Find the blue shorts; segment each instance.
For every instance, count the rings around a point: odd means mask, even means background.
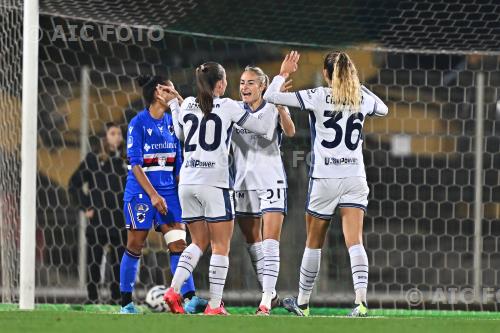
[[[152,204],[148,195],[144,194],[135,195],[130,201],[124,201],[124,212],[126,223],[126,228],[130,230],[150,230],[154,225],[155,231],[160,231],[161,224],[182,223],[182,216],[180,203],[177,189],[170,191],[164,191],[159,193],[166,201],[168,209],[167,215],[160,214]]]

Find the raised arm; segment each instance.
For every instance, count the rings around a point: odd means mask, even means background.
[[[179,118],[180,116],[180,110],[181,108],[179,103],[181,103],[184,101],[180,94],[174,88],[170,86],[161,85],[157,87],[158,95],[159,99],[160,99],[170,107],[174,129],[174,131],[178,139],[183,142],[184,140],[184,135],[182,126],[183,126]]]
[[[267,101],[278,105],[282,105],[294,107],[299,107],[302,109],[311,108],[304,104],[304,102],[299,92],[282,92],[280,91],[286,80],[290,75],[298,69],[298,62],[300,58],[300,54],[296,51],[292,51],[286,55],[282,63],[279,75],[275,76],[266,91],[263,97]]]
[[[292,107],[296,107],[303,108],[297,95],[300,92],[291,93],[293,92],[281,92],[280,89],[286,80],[284,76],[279,75],[274,77],[271,83],[267,89],[263,97],[266,101],[278,105],[283,105]]]
[[[179,120],[180,110],[180,108],[177,97],[169,101],[168,104],[170,108],[172,116],[172,120],[174,128],[174,131],[178,139],[183,142],[184,140],[184,136],[183,127]]]
[[[284,134],[288,137],[293,137],[295,134],[295,126],[292,119],[291,118],[290,113],[287,107],[281,105],[277,105],[277,107],[279,115],[280,125],[283,130]]]

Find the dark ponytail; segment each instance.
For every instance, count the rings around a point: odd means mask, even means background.
[[[200,108],[205,116],[212,112],[213,105],[213,91],[217,82],[224,79],[225,74],[225,70],[220,64],[213,62],[208,62],[199,66],[196,70],[196,74],[197,96],[196,100]]]
[[[154,76],[140,75],[136,80],[142,88],[143,94],[143,98],[145,102],[148,106],[152,104],[155,100],[154,98],[157,85],[167,85],[169,81],[168,79],[162,76]]]

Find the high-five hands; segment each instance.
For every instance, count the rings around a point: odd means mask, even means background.
[[[282,76],[286,79],[291,74],[295,72],[298,68],[298,62],[300,58],[300,54],[296,51],[292,51],[286,55],[281,65],[280,74],[280,76]]]

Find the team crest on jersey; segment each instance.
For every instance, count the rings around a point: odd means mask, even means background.
[[[158,160],[158,165],[162,167],[164,167],[166,164],[166,158],[164,157],[159,157]]]
[[[152,129],[150,128],[148,128],[147,131],[150,137],[152,134]]]
[[[132,148],[133,146],[133,137],[131,136],[128,137],[127,148]]]
[[[172,125],[168,126],[168,130],[171,135],[175,134],[174,133],[174,127],[175,126]]]
[[[146,143],[144,146],[144,149],[147,153],[151,148],[151,146]]]
[[[137,221],[140,223],[145,222],[146,212],[149,211],[149,206],[146,204],[142,203],[138,203],[135,207]]]
[[[312,99],[313,98],[312,95],[313,94],[316,92],[316,89],[310,89],[306,91],[308,99]]]

